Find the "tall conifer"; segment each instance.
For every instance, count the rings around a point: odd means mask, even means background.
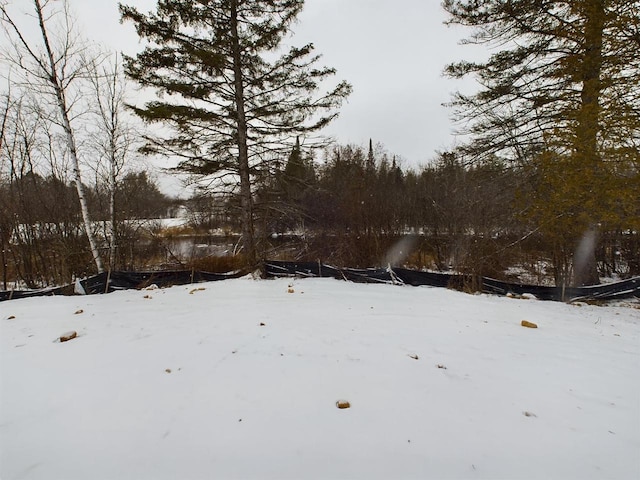
[[[259,162],[287,154],[297,136],[321,129],[337,115],[337,109],[352,88],[344,81],[328,92],[319,94],[319,83],[335,73],[335,69],[315,66],[320,57],[313,54],[313,44],[282,51],[281,43],[304,5],[302,0],[159,0],[155,11],[145,15],[132,7],[120,5],[122,18],[135,24],[138,35],[151,43],[135,57],[125,57],[125,68],[128,75],[143,86],[155,88],[160,98],[135,108],[136,113],[148,122],[161,122],[172,127],[172,134],[164,138],[148,138],[147,151],[162,153],[180,158],[178,169],[202,177],[232,175],[239,187],[244,251],[249,265],[254,265],[258,255],[253,223],[252,175]]]
[[[460,62],[449,65],[446,71],[454,79],[474,74],[482,87],[473,95],[456,94],[452,102],[457,120],[466,121],[464,131],[471,139],[460,151],[472,159],[489,159],[495,156],[523,165],[532,173],[527,190],[533,195],[529,207],[530,217],[546,236],[556,258],[563,256],[580,242],[581,237],[594,229],[614,229],[637,228],[640,191],[640,121],[639,110],[640,58],[637,54],[640,26],[640,2],[625,0],[486,0],[444,0],[443,6],[450,15],[449,23],[470,26],[474,30],[467,42],[488,45],[495,49],[486,62]],[[593,248],[585,258],[588,268],[575,268],[577,283],[598,282]]]

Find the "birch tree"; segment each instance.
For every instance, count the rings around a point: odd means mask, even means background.
[[[39,40],[30,39],[15,17],[10,13],[6,3],[0,4],[0,19],[5,32],[11,41],[11,50],[5,53],[12,67],[23,77],[24,87],[39,94],[43,110],[49,112],[50,120],[61,127],[64,133],[69,156],[72,164],[73,178],[78,196],[84,227],[95,264],[98,272],[103,272],[104,268],[97,241],[94,233],[87,202],[87,193],[82,180],[79,155],[74,122],[78,113],[79,101],[75,87],[86,75],[88,66],[84,55],[86,47],[77,36],[67,1],[55,2],[51,0],[33,0],[33,17],[37,22]]]
[[[128,158],[132,153],[136,139],[136,133],[131,125],[127,120],[125,111],[126,81],[119,62],[119,55],[115,55],[92,68],[89,76],[93,92],[93,99],[92,103],[96,121],[92,139],[98,158],[99,163],[96,168],[104,167],[108,194],[109,214],[109,220],[107,224],[107,234],[109,245],[109,267],[111,271],[115,266],[117,246],[117,230],[116,197],[118,179]]]

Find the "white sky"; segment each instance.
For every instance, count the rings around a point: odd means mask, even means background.
[[[340,116],[325,132],[343,143],[367,144],[369,138],[384,144],[388,151],[401,157],[405,166],[418,166],[433,158],[435,151],[449,148],[455,141],[449,110],[441,105],[450,99],[451,93],[462,86],[459,82],[443,78],[442,72],[446,63],[472,57],[473,47],[460,47],[459,40],[471,32],[449,27],[442,24],[446,17],[439,0],[307,0],[298,24],[294,26],[295,35],[291,43],[298,46],[311,42],[322,56],[322,64],[337,68],[336,80],[345,79],[353,85],[354,92],[342,109]],[[69,0],[78,17],[85,36],[112,48],[132,55],[142,49],[132,23],[120,24],[116,1],[94,0]],[[124,0],[125,4],[134,6],[145,13],[155,8],[155,0]]]

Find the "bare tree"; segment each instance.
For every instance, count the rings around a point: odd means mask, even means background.
[[[7,251],[12,230],[10,214],[8,208],[6,208],[6,191],[4,195],[0,195],[0,206],[3,206],[0,210],[0,259],[2,267],[2,283],[5,290],[7,289],[8,268]],[[0,124],[0,189],[4,190],[4,182],[3,175],[5,159],[2,153],[5,143],[5,133],[10,112],[12,100],[10,91],[5,94],[5,103],[2,109],[2,118]]]
[[[132,151],[135,140],[135,133],[130,123],[127,122],[125,114],[125,100],[126,80],[120,68],[117,54],[110,59],[105,60],[102,64],[92,69],[90,76],[94,97],[93,101],[95,113],[97,120],[93,137],[93,142],[98,154],[99,163],[96,165],[97,169],[103,168],[105,173],[109,203],[109,219],[107,225],[109,244],[109,268],[113,269],[115,265],[117,245],[116,195],[118,179],[124,167],[125,162]]]
[[[98,272],[103,272],[104,268],[94,233],[88,208],[86,191],[82,181],[76,138],[72,123],[78,99],[71,94],[73,86],[87,73],[87,63],[84,59],[83,52],[86,48],[79,40],[75,33],[67,1],[63,0],[61,10],[55,10],[52,6],[53,0],[32,0],[41,38],[38,42],[29,40],[12,15],[9,14],[6,3],[0,4],[0,20],[7,35],[11,39],[12,51],[7,54],[10,64],[23,74],[27,88],[41,92],[43,98],[53,98],[57,114],[51,115],[51,121],[62,127],[73,168],[73,177],[77,191],[85,230]],[[62,30],[53,32],[49,27],[55,19],[62,17]]]

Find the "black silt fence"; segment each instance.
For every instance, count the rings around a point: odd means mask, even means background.
[[[400,268],[380,268],[362,269],[338,268],[317,262],[298,262],[268,261],[265,265],[265,276],[270,277],[327,277],[361,283],[381,283],[403,285],[439,287],[462,289],[468,285],[474,285],[486,293],[502,295],[521,295],[530,294],[541,300],[566,301],[612,300],[630,298],[640,298],[640,277],[606,284],[582,287],[549,287],[505,282],[485,277],[476,277],[457,274],[418,271]],[[0,291],[0,301],[49,295],[72,295],[79,292],[87,294],[100,294],[129,289],[142,289],[154,284],[160,287],[224,280],[242,276],[242,272],[222,274],[194,271],[122,272],[117,271],[93,276],[73,284],[63,286],[33,290]]]

